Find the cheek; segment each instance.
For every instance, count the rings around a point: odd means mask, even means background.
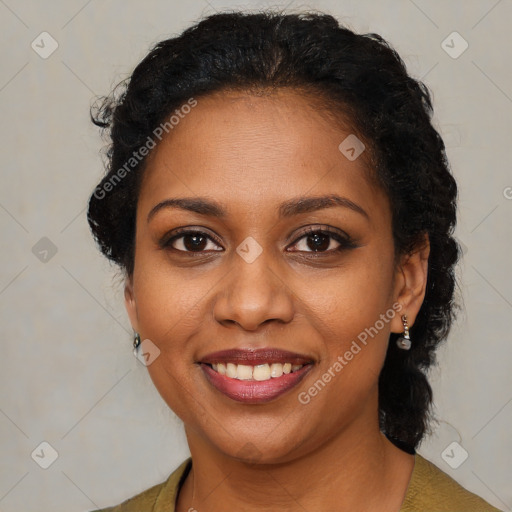
[[[367,327],[371,326],[389,306],[388,299],[391,282],[391,253],[380,248],[367,246],[361,249],[338,267],[324,272],[316,270],[306,269],[284,272],[282,278],[293,293],[290,298],[294,302],[297,316],[319,332],[327,343],[329,339],[335,348],[341,350],[354,339]],[[179,351],[183,358],[183,341],[202,329],[208,329],[207,322],[212,322],[213,308],[216,293],[222,288],[223,269],[219,268],[178,267],[170,264],[162,254],[146,247],[140,251],[134,275],[137,304],[137,312],[141,335],[152,340],[163,351],[174,354]]]
[[[204,317],[204,313],[201,308],[215,282],[208,273],[199,274],[193,270],[185,268],[173,268],[165,262],[165,258],[150,258],[150,253],[147,258],[141,257],[135,270],[134,277],[134,285],[137,301],[137,312],[141,333],[156,343],[163,350],[180,349],[176,345],[168,342],[172,340],[179,341],[188,330],[197,328]]]
[[[141,338],[151,340],[160,350],[158,357],[146,368],[156,388],[169,407],[185,422],[193,422],[194,418],[204,413],[204,407],[198,406],[191,390],[195,388],[195,381],[199,370],[194,363],[194,354],[188,341],[196,332],[200,332],[205,316],[201,308],[205,293],[204,279],[190,279],[185,277],[186,269],[178,271],[148,258],[140,257],[134,273],[134,284],[137,300],[137,314]]]
[[[330,400],[341,400],[339,413],[341,418],[347,409],[357,408],[378,383],[378,378],[385,359],[392,319],[396,313],[391,307],[389,300],[392,278],[392,263],[391,254],[380,256],[376,252],[360,251],[360,255],[338,271],[329,273],[325,278],[310,279],[301,294],[309,316],[308,320],[323,340],[324,346],[323,359],[321,363],[320,373],[329,383],[330,392],[323,393],[319,401],[328,409]]]
[[[373,325],[390,307],[389,300],[392,284],[392,263],[390,258],[374,256],[368,251],[362,251],[349,262],[338,269],[330,270],[327,274],[312,276],[307,279],[297,280],[296,287],[301,290],[296,294],[299,296],[311,321],[316,322],[315,327],[325,333],[325,339],[336,340],[341,348],[352,339],[356,338],[364,329]]]

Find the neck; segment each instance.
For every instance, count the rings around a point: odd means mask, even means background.
[[[193,462],[192,468],[179,493],[176,512],[186,512],[194,509],[201,512],[218,512],[228,510],[242,510],[249,512],[276,510],[283,512],[302,510],[349,510],[353,512],[371,510],[397,512],[403,502],[414,464],[414,457],[397,448],[379,431],[378,424],[366,422],[355,422],[338,435],[305,455],[288,462],[275,464],[248,464],[221,453],[199,436],[187,429],[186,431]]]

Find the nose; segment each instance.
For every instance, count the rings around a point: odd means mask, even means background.
[[[249,263],[236,254],[231,271],[225,277],[226,281],[221,288],[214,305],[214,318],[223,325],[228,326],[235,324],[248,331],[256,331],[261,325],[273,321],[284,324],[290,322],[294,315],[293,294],[284,281],[270,265],[269,258],[264,257],[265,251],[254,261]]]

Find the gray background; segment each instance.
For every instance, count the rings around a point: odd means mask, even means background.
[[[83,511],[119,502],[164,479],[189,454],[181,425],[154,389],[144,366],[131,353],[131,329],[124,310],[121,277],[98,253],[89,234],[85,216],[86,198],[103,172],[99,151],[103,143],[88,118],[91,101],[130,73],[152,43],[180,32],[200,17],[228,7],[262,8],[271,5],[297,9],[312,8],[330,12],[356,31],[380,33],[396,47],[414,77],[423,78],[433,92],[436,125],[445,139],[452,168],[460,188],[460,218],[456,234],[467,252],[459,269],[465,310],[439,355],[440,365],[431,373],[439,424],[434,435],[418,450],[459,482],[504,511],[512,508],[511,439],[512,404],[510,319],[512,312],[511,251],[512,178],[510,166],[512,100],[511,37],[512,4],[511,0],[445,1],[405,0],[383,1],[339,0],[270,4],[263,2],[232,3],[212,0],[168,1],[74,0],[70,1],[0,0],[0,41],[2,45],[0,88],[2,158],[1,162],[0,217],[1,236],[0,301],[2,336],[0,419],[0,511]],[[442,451],[455,440],[470,456],[455,470],[442,458]],[[30,45],[46,30],[60,46],[45,60]],[[456,59],[444,50],[441,43],[456,30],[470,46]],[[35,463],[49,460],[50,450],[38,446],[46,440],[59,454],[48,470]],[[462,40],[448,40],[452,53],[461,51]],[[462,453],[456,445],[452,460]]]

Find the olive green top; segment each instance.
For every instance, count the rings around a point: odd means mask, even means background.
[[[501,512],[476,495],[468,491],[449,476],[416,452],[415,457],[415,463],[405,498],[399,512]],[[175,512],[176,499],[182,483],[190,470],[192,461],[189,457],[169,476],[167,480],[148,489],[116,506],[92,512]]]

